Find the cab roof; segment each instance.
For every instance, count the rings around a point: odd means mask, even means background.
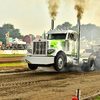
[[[78,33],[76,31],[70,30],[51,30],[46,33],[48,34],[60,34],[73,33]]]

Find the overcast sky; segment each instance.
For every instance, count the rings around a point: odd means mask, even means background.
[[[23,35],[32,34],[36,36],[37,35],[42,35],[43,32],[46,31],[50,30],[51,26],[51,20],[50,16],[48,12],[48,6],[45,1],[46,0],[0,0],[0,26],[1,28],[4,23],[6,24],[9,23],[15,26],[13,27],[19,29],[20,29],[20,33]],[[74,0],[61,0],[61,2],[55,22],[55,27],[59,24],[61,24],[65,22],[69,22],[73,25],[76,25],[77,21],[77,14],[75,10],[74,9]],[[100,10],[99,5],[100,7],[100,1],[98,0],[90,0],[88,7],[88,9],[84,11],[83,17],[81,21],[81,24],[86,24],[90,23],[95,24],[98,26],[100,26]]]

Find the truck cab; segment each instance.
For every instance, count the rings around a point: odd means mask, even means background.
[[[80,66],[83,71],[94,71],[95,69],[95,56],[90,53],[84,53],[80,54],[79,41],[78,35],[79,35],[76,31],[70,30],[51,30],[46,33],[47,37],[47,39],[45,39],[33,40],[32,45],[31,47],[26,50],[28,51],[25,58],[25,59],[28,64],[28,66],[31,70],[35,70],[39,67],[48,67],[53,66],[56,71],[59,72],[63,72],[68,71],[69,68],[75,66]]]

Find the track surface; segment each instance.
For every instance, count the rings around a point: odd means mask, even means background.
[[[1,75],[0,78],[0,100],[72,100],[73,94],[75,94],[77,88],[81,90],[81,98],[87,97],[87,96],[95,94],[99,92],[100,92],[100,72],[87,72],[82,73],[76,72],[70,72],[64,73],[50,72],[40,71],[36,70],[38,71],[34,71],[31,73],[26,73],[10,75]]]
[[[12,63],[19,62],[23,62],[25,59],[25,57],[11,57],[7,58],[0,58],[0,63]]]

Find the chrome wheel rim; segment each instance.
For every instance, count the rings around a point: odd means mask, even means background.
[[[58,60],[58,68],[61,69],[63,68],[63,60],[64,59],[60,58]]]

